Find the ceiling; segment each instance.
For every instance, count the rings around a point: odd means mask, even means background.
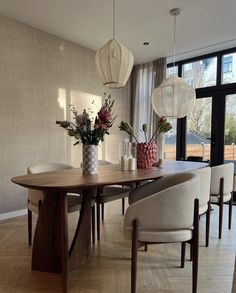
[[[236,35],[235,22],[236,0],[190,0],[116,0],[116,38],[128,47],[133,54],[136,64],[151,61],[159,57],[167,56],[173,56],[173,18],[169,14],[169,10],[173,8],[178,7],[182,9],[181,14],[177,18],[176,52],[177,56],[177,60],[236,46]],[[84,46],[94,50],[98,49],[112,38],[112,0],[0,0],[0,14],[4,15]],[[150,42],[150,46],[143,46],[144,41]]]

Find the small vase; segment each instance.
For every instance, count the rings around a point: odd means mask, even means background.
[[[154,162],[156,161],[157,157],[157,147],[155,143],[138,143],[137,146],[137,167],[142,169],[151,168]]]
[[[83,147],[83,161],[82,166],[83,170],[83,174],[87,175],[91,175],[98,174],[98,146],[96,145],[88,145],[84,144]]]

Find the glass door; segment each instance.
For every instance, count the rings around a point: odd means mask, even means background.
[[[227,162],[235,162],[236,158],[236,151],[235,147],[236,141],[236,94],[232,94],[230,95],[226,95],[225,100],[226,105],[225,110],[225,120],[224,141],[224,161]]]
[[[224,140],[224,163],[233,162],[235,166],[234,171],[235,169],[234,173],[236,173],[236,145],[235,147],[236,141],[236,94],[230,94],[225,96],[225,119]],[[236,180],[234,180],[234,190],[236,190]],[[234,191],[234,204],[236,201],[236,195]]]
[[[206,97],[204,98],[200,98],[196,100],[194,107],[190,113],[187,117],[186,134],[186,159],[193,160],[197,160],[210,161],[211,157],[211,138],[212,104],[212,97]]]

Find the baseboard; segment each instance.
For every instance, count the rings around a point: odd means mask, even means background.
[[[14,218],[20,216],[26,215],[27,213],[27,209],[21,209],[23,210],[12,211],[14,212],[9,212],[1,214],[0,215],[0,221],[9,219]]]

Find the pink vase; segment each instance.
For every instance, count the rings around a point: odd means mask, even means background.
[[[153,163],[156,161],[157,157],[157,147],[155,143],[138,143],[137,146],[137,167],[142,169],[151,168]]]

